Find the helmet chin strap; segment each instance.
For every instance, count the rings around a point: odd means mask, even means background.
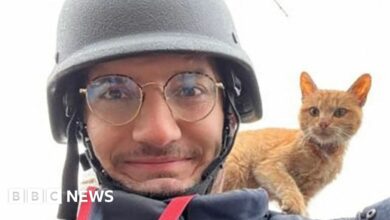
[[[233,99],[230,94],[226,94],[226,101],[224,105],[224,112],[226,112],[224,122],[224,126],[222,146],[221,150],[219,154],[204,171],[201,178],[201,182],[196,185],[190,189],[190,193],[194,193],[205,194],[209,193],[213,185],[213,183],[218,173],[223,166],[224,161],[230,152],[233,146],[234,141],[239,127],[239,119],[238,112],[234,106]]]
[[[71,116],[70,120],[67,127],[67,137],[68,137],[66,158],[63,170],[62,181],[62,193],[61,198],[62,203],[59,206],[57,217],[60,219],[76,219],[78,205],[77,201],[67,201],[67,192],[71,191],[73,193],[77,191],[78,187],[78,179],[79,157],[79,152],[78,152],[76,123],[78,119],[77,118],[77,112],[75,111]]]

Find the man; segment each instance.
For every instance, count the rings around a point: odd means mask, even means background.
[[[239,44],[229,12],[222,0],[206,1],[184,0],[66,0],[60,16],[58,30],[56,64],[48,83],[49,110],[53,136],[57,142],[69,144],[63,177],[63,190],[77,190],[78,151],[77,139],[82,140],[87,152],[79,159],[84,166],[93,168],[101,186],[100,190],[114,190],[114,201],[108,205],[104,203],[78,207],[76,202],[62,202],[58,218],[74,219],[78,210],[79,219],[176,219],[180,217],[187,219],[300,219],[304,217],[284,215],[268,211],[266,194],[261,190],[244,190],[218,194],[223,176],[222,165],[231,148],[240,122],[250,122],[260,119],[262,114],[259,90],[251,63]],[[366,209],[358,218],[369,218],[384,219],[390,211],[379,207],[387,204],[383,202],[377,205],[375,209]]]

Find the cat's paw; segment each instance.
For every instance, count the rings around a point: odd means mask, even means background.
[[[289,197],[291,198],[283,199],[281,202],[281,209],[285,212],[289,214],[297,214],[307,216],[306,207],[305,203],[303,199],[298,197],[299,198]]]

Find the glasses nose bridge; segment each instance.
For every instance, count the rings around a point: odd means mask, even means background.
[[[140,87],[143,94],[144,97],[145,95],[145,91],[143,90],[147,87],[154,87],[152,86],[159,88],[159,90],[164,99],[165,99],[165,86],[163,84],[156,82],[149,82],[145,83],[141,85],[138,86]]]
[[[154,82],[148,82],[146,83],[145,83],[141,85],[140,86],[141,89],[144,90],[144,88],[148,87],[155,86],[161,89],[162,92],[164,89],[164,85],[160,84],[162,83]]]

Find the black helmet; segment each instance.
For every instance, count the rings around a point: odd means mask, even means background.
[[[240,46],[230,14],[223,0],[93,0],[66,0],[61,12],[58,25],[57,39],[56,64],[48,81],[48,97],[49,113],[53,138],[60,143],[68,143],[68,154],[66,164],[73,163],[65,166],[63,179],[77,179],[77,175],[73,173],[77,171],[78,157],[77,146],[70,146],[78,143],[70,134],[77,130],[72,127],[73,115],[74,110],[81,102],[74,101],[74,96],[77,96],[81,80],[85,75],[85,68],[101,62],[144,53],[164,52],[207,53],[216,59],[222,81],[233,86],[227,86],[227,93],[231,94],[228,99],[229,107],[238,119],[233,120],[225,115],[225,128],[233,126],[239,120],[243,122],[250,122],[260,119],[262,115],[261,101],[257,81],[249,59]],[[216,172],[221,165],[231,148],[237,128],[224,131],[224,150],[209,167],[203,176],[208,179],[204,185],[209,186],[212,182]],[[84,136],[84,142],[89,150],[89,162],[96,170],[100,165],[94,156],[84,130],[80,136]],[[78,187],[76,182],[69,183],[63,183],[63,188]]]
[[[240,47],[235,29],[229,11],[222,0],[211,0],[205,1],[191,0],[83,0],[67,0],[64,5],[59,18],[57,38],[56,64],[48,81],[48,97],[49,111],[52,133],[55,140],[61,143],[66,143],[66,126],[69,120],[65,113],[67,102],[65,94],[79,74],[83,74],[80,70],[88,66],[104,61],[141,53],[165,51],[201,52],[210,54],[228,61],[234,65],[236,76],[240,79],[242,86],[241,95],[237,97],[235,103],[242,122],[250,122],[259,119],[262,113],[258,85],[249,59],[244,51]]]

